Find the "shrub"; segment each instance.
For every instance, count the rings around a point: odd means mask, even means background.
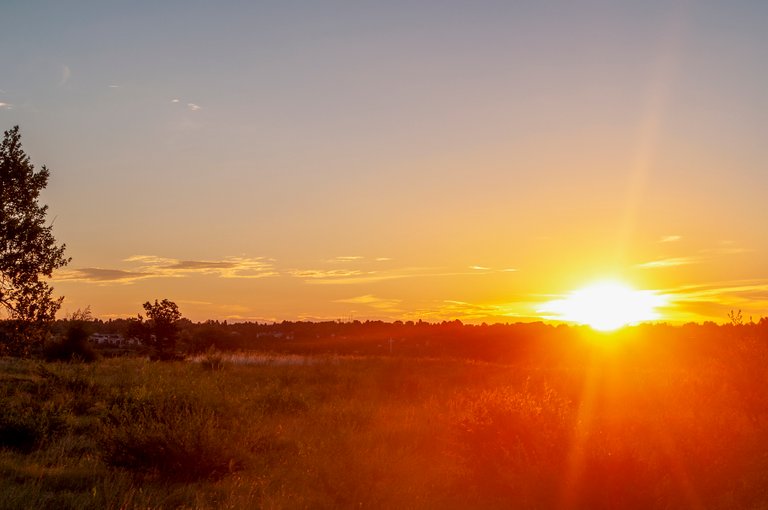
[[[219,416],[193,402],[171,396],[140,399],[128,398],[112,406],[103,420],[99,442],[103,458],[107,464],[127,469],[135,474],[172,481],[193,481],[203,479],[216,479],[240,467],[241,461],[235,449],[238,442],[222,424]]]
[[[3,410],[0,416],[0,446],[25,453],[30,452],[45,445],[56,435],[65,428],[65,422],[61,409],[52,405],[41,406],[18,399],[12,400],[8,399],[0,402],[0,406]]]
[[[43,357],[48,361],[75,361],[92,362],[97,359],[97,355],[94,349],[88,342],[89,333],[87,325],[84,321],[72,321],[68,326],[63,338],[49,342],[44,346],[43,353]]]

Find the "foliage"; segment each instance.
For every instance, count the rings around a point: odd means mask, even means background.
[[[211,411],[193,401],[171,397],[119,399],[112,404],[104,420],[100,436],[100,442],[105,462],[109,465],[126,468],[139,475],[175,481],[191,481],[221,477],[236,468],[238,464],[235,444],[221,424],[221,418]]]
[[[66,328],[62,338],[48,342],[44,347],[43,352],[43,357],[48,361],[75,361],[92,362],[97,359],[97,354],[88,340],[93,328],[93,319],[90,312],[90,306],[83,310],[78,310],[72,313],[66,322]]]
[[[47,186],[49,171],[44,165],[37,173],[21,146],[19,129],[18,125],[4,133],[4,138],[0,146],[0,307],[6,311],[9,319],[3,326],[0,336],[0,349],[12,355],[28,355],[33,347],[42,344],[48,326],[54,319],[63,298],[53,298],[53,288],[41,277],[50,277],[54,270],[67,264],[70,260],[64,256],[65,245],[58,246],[52,232],[52,225],[46,226],[47,206],[38,203],[40,192]]]
[[[5,447],[21,452],[27,453],[50,442],[64,427],[64,421],[61,409],[50,403],[41,404],[31,399],[1,399],[0,406],[4,411],[0,414],[0,448]]]
[[[128,334],[137,338],[151,350],[151,358],[165,361],[177,359],[176,344],[179,333],[179,328],[178,324],[182,316],[176,303],[164,298],[162,301],[155,300],[154,304],[146,301],[143,306],[147,315],[146,321],[141,315],[129,323]]]
[[[46,508],[205,509],[224,508],[554,508],[595,509],[712,508],[768,508],[768,457],[768,408],[761,394],[766,385],[765,362],[768,351],[766,320],[754,325],[675,328],[685,340],[676,340],[663,328],[642,329],[640,338],[616,336],[613,344],[592,343],[587,356],[575,355],[567,362],[548,353],[529,354],[519,363],[377,357],[288,356],[244,353],[223,355],[224,370],[210,370],[203,355],[194,362],[153,363],[137,358],[104,359],[92,364],[35,363],[0,357],[0,405],[7,423],[23,423],[0,450],[0,508]],[[735,339],[734,334],[754,334],[753,338]]]

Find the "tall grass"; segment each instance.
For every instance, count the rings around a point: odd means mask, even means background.
[[[303,363],[245,363],[211,353],[216,366],[193,362],[153,363],[136,359],[105,359],[89,366],[0,359],[0,509],[43,508],[188,509],[247,508],[768,508],[768,409],[760,409],[745,372],[748,361],[739,366],[705,360],[690,364],[646,363],[611,353],[574,366],[508,365],[450,360],[366,358],[309,358]],[[758,383],[762,372],[753,366]]]

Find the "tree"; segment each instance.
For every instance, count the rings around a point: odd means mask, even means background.
[[[143,307],[147,315],[147,321],[139,314],[138,318],[133,320],[129,326],[128,334],[138,338],[143,344],[151,349],[151,355],[152,359],[171,360],[176,358],[175,349],[179,332],[178,323],[182,316],[176,303],[164,298],[160,303],[156,299],[153,305],[151,302],[144,302]]]
[[[55,269],[65,266],[71,259],[64,257],[65,245],[57,245],[52,232],[52,225],[46,225],[47,205],[38,204],[40,192],[47,186],[49,171],[44,165],[37,173],[21,146],[19,128],[15,127],[5,132],[0,148],[0,308],[4,310],[7,318],[0,333],[0,352],[15,355],[28,355],[32,348],[41,345],[64,297],[54,298],[52,287],[42,277],[50,278]]]
[[[46,343],[43,350],[43,357],[48,361],[73,361],[92,362],[97,359],[97,354],[93,347],[88,340],[93,330],[95,322],[91,314],[90,305],[83,309],[79,309],[74,312],[63,322],[64,330],[62,335],[57,339]]]

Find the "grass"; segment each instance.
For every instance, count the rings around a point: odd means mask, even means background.
[[[753,372],[715,360],[686,364],[631,360],[605,352],[574,366],[506,365],[455,360],[379,358],[310,358],[281,361],[279,357],[228,357],[209,352],[197,362],[154,363],[138,359],[107,359],[88,365],[0,359],[0,510],[28,508],[128,509],[305,508],[768,508],[768,408],[761,407],[752,385],[765,383],[764,368],[755,366]]]

